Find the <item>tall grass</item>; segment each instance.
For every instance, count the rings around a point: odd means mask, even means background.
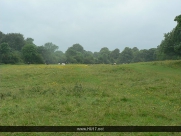
[[[63,66],[59,65],[0,65],[0,125],[10,126],[29,125],[39,126],[46,125],[52,126],[91,125],[105,125],[109,126],[120,125],[118,126],[127,125],[145,125],[160,126],[173,125],[177,126],[181,125],[180,117],[181,119],[181,88],[180,84],[181,78],[181,65],[180,61],[165,61],[163,62],[139,63],[120,65],[67,65]],[[123,133],[120,135],[158,135],[158,133]],[[119,135],[119,133],[101,133],[104,135]],[[63,133],[66,135],[79,135],[76,133]],[[25,133],[29,135],[35,135],[36,133]],[[46,135],[43,133],[38,133],[41,135]],[[162,133],[165,135],[170,135],[167,133]],[[88,134],[95,135],[95,133],[90,133]],[[59,135],[55,133],[51,133],[54,135]],[[18,133],[21,135],[26,135],[24,134]],[[12,135],[18,134],[17,132]]]

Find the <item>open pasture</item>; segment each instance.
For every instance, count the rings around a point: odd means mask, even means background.
[[[97,125],[109,126],[135,125],[142,126],[168,126],[166,125],[180,126],[181,124],[181,61],[163,61],[161,62],[135,63],[132,64],[116,65],[65,65],[0,65],[0,125],[9,126],[18,126],[22,125],[43,126],[43,125],[50,126],[99,126]],[[142,135],[141,133],[124,133],[123,135]],[[102,133],[104,135],[119,135],[119,133]],[[66,133],[63,135],[78,135],[78,133]],[[88,133],[91,135],[100,135],[101,133]],[[148,132],[143,135],[152,135]],[[30,135],[34,135],[36,133],[27,133]],[[154,133],[153,135],[159,135],[159,133]],[[162,133],[163,135],[167,135],[167,133]],[[15,135],[18,133],[14,133],[11,135]],[[4,135],[9,133],[3,133]]]

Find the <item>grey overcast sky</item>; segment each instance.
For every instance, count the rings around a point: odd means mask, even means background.
[[[108,47],[111,51],[117,48],[121,51],[126,47],[144,49],[155,48],[162,42],[164,33],[170,32],[177,24],[174,20],[176,16],[181,14],[181,0],[0,0],[0,31],[6,34],[9,33],[19,33],[23,34],[25,38],[30,37],[34,39],[34,43],[39,46],[49,42],[51,42],[59,46],[59,50],[64,52],[75,43],[81,44],[85,50],[94,52],[95,51],[99,51],[103,47]]]

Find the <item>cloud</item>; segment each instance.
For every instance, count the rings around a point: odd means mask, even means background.
[[[147,48],[157,47],[163,38],[163,34],[172,30],[176,24],[173,20],[175,17],[181,13],[179,5],[181,5],[181,1],[177,0],[172,1],[170,0],[124,0],[85,0],[47,0],[0,0],[0,12],[1,14],[0,19],[1,31],[5,33],[10,33],[14,32],[21,33],[26,37],[32,37],[37,45],[42,45],[47,42],[52,42],[57,45],[58,45],[60,50],[65,51],[71,46],[76,43],[80,43],[86,50],[95,51],[99,51],[103,47],[107,47],[111,50],[118,48],[121,50],[126,46],[131,47],[135,46],[141,49]]]

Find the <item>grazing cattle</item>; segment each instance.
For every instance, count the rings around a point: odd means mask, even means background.
[[[62,63],[62,65],[65,65],[65,63]]]
[[[60,65],[60,63],[57,64]]]

